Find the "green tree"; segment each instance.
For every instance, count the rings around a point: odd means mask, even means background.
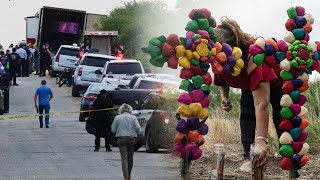
[[[109,15],[102,19],[98,29],[105,30],[115,30],[119,31],[118,44],[123,45],[125,49],[125,52],[128,57],[133,57],[137,54],[141,52],[141,48],[146,46],[149,38],[156,35],[152,33],[156,25],[160,23],[160,24],[165,22],[167,18],[163,18],[169,13],[167,12],[166,5],[161,2],[157,1],[140,1],[138,2],[135,1],[126,3],[123,7],[115,8]]]

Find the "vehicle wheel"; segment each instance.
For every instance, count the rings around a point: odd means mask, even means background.
[[[80,113],[79,116],[79,121],[81,122],[85,122],[85,117],[83,113]]]
[[[50,70],[50,77],[56,77],[57,73],[55,72],[56,71]]]
[[[141,148],[142,144],[135,144],[134,147],[134,151],[137,151]]]
[[[75,97],[79,97],[80,96],[79,91],[76,86],[77,85],[73,85],[72,88],[72,96]]]
[[[146,152],[151,153],[157,153],[159,151],[159,147],[158,147],[155,145],[153,140],[151,131],[149,130],[147,134],[146,141]]]

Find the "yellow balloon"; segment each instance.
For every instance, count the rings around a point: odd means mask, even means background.
[[[194,115],[198,115],[200,112],[202,108],[202,105],[199,103],[193,103],[189,105],[189,109],[191,110],[191,114]]]
[[[235,66],[233,68],[234,72],[230,74],[234,75],[232,76],[236,76],[240,75],[241,71],[241,69],[239,67]]]
[[[180,45],[176,47],[176,56],[177,58],[181,58],[181,57],[185,56],[186,50],[184,46],[182,45]]]
[[[240,48],[236,47],[234,47],[232,51],[232,55],[235,56],[235,57],[237,60],[241,58],[242,56],[242,50]]]
[[[199,60],[200,59],[200,55],[195,51],[194,53],[193,51],[193,57]]]
[[[181,116],[186,117],[190,117],[191,115],[191,110],[187,107],[189,106],[183,105],[181,105],[177,110],[177,111]]]
[[[236,66],[238,66],[241,70],[244,66],[244,61],[242,59],[238,59],[236,62]]]
[[[193,57],[193,52],[190,50],[186,50],[186,56],[188,60],[191,60]]]
[[[198,115],[197,115],[199,119],[204,119],[208,117],[209,116],[209,112],[207,108],[202,108]]]
[[[185,57],[180,58],[178,62],[180,64],[178,65],[184,68],[190,68],[191,64],[189,60],[188,61],[187,57],[183,56]]]

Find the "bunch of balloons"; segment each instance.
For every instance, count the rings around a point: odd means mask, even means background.
[[[279,140],[281,145],[280,150],[280,154],[282,157],[280,161],[280,167],[284,170],[289,170],[291,177],[295,178],[299,177],[298,170],[307,164],[309,157],[306,155],[310,147],[306,142],[308,135],[306,128],[309,124],[309,122],[305,117],[308,111],[303,105],[307,102],[307,98],[302,93],[306,91],[309,87],[308,81],[309,79],[309,75],[315,70],[320,71],[319,61],[320,55],[320,42],[313,43],[309,41],[310,39],[309,33],[311,33],[314,20],[311,14],[305,13],[305,9],[300,6],[288,8],[287,13],[289,17],[285,25],[285,26],[288,31],[285,35],[283,40],[276,41],[272,39],[265,40],[262,38],[258,38],[255,44],[250,46],[250,53],[254,56],[253,59],[254,63],[259,66],[264,63],[270,67],[280,64],[281,71],[280,75],[284,82],[282,88],[284,94],[282,97],[280,104],[282,108],[280,113],[283,118],[279,128],[284,131]]]
[[[152,38],[149,42],[149,46],[143,50],[151,55],[150,63],[158,67],[162,67],[166,62],[169,68],[177,69],[179,65],[181,67],[180,78],[183,79],[179,88],[185,91],[178,96],[178,101],[181,105],[177,108],[178,116],[178,123],[176,127],[177,134],[174,140],[175,144],[173,154],[182,158],[186,158],[190,161],[199,159],[203,153],[199,147],[204,144],[205,140],[203,136],[208,133],[208,126],[204,123],[209,115],[208,109],[210,102],[209,95],[212,82],[212,78],[208,70],[211,67],[214,74],[223,73],[230,73],[235,76],[239,75],[244,66],[244,62],[241,58],[243,52],[237,47],[232,48],[229,44],[216,42],[215,32],[216,22],[212,16],[210,11],[206,9],[193,9],[189,14],[190,21],[186,25],[186,37],[182,37],[172,34],[167,37],[163,36]]]

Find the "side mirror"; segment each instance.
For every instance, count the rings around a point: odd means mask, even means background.
[[[118,88],[123,89],[127,89],[127,86],[123,85],[118,85]]]
[[[97,70],[96,69],[95,74],[101,75],[102,73],[102,71],[101,70]]]
[[[75,61],[75,66],[79,66],[79,61],[77,61],[76,63]]]
[[[151,70],[149,69],[145,69],[145,73],[151,73]]]

